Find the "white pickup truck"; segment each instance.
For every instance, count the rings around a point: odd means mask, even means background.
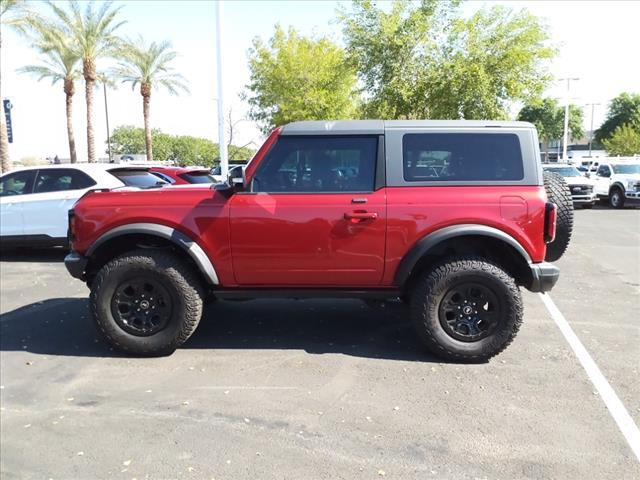
[[[595,193],[600,200],[607,200],[610,206],[617,209],[621,208],[626,204],[640,202],[640,162],[619,162],[613,161],[605,162],[601,161],[595,174],[596,175],[591,177],[595,179]]]
[[[592,208],[597,199],[594,191],[595,181],[590,178],[584,176],[574,165],[566,164],[557,164],[543,164],[543,170],[553,172],[562,176],[567,184],[571,193],[574,207]]]

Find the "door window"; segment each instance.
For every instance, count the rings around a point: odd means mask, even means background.
[[[32,192],[33,182],[35,174],[34,170],[15,172],[6,176],[0,180],[0,196],[10,196],[27,194]]]
[[[45,193],[61,191],[78,190],[88,188],[96,184],[89,176],[79,170],[69,169],[43,169],[38,172],[35,184],[34,193]]]
[[[403,155],[403,173],[405,181],[497,181],[520,180],[524,179],[523,163],[519,138],[514,134],[450,133],[419,133],[417,134],[405,134],[402,141]]]
[[[611,172],[609,167],[606,165],[601,165],[598,169],[596,175],[598,176],[605,177],[609,177],[611,176]]]
[[[284,136],[279,138],[275,145],[263,160],[253,178],[251,188],[251,192],[288,193],[349,192],[370,192],[374,190],[376,160],[378,140],[376,136],[320,136],[314,137],[292,136]]]

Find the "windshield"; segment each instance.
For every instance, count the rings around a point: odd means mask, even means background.
[[[572,166],[567,166],[565,167],[543,167],[545,171],[550,171],[559,174],[564,177],[578,177],[583,176],[578,169]]]
[[[613,164],[612,166],[614,173],[619,174],[640,174],[640,164]]]
[[[204,171],[202,172],[193,172],[180,174],[179,176],[183,179],[189,183],[194,184],[198,184],[213,183],[216,181],[208,172]]]
[[[125,169],[120,170],[110,170],[110,173],[123,182],[126,186],[130,186],[142,188],[151,188],[166,185],[169,183],[148,171],[143,169],[139,170]]]

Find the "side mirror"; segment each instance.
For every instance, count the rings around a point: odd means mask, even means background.
[[[228,171],[227,178],[225,182],[218,183],[213,185],[213,189],[220,192],[226,196],[230,196],[234,193],[238,191],[242,191],[244,188],[244,172],[242,168],[235,167]]]
[[[245,181],[244,176],[244,171],[242,167],[235,167],[229,170],[227,180],[227,184],[231,186],[234,191],[240,191],[244,189],[244,185]]]

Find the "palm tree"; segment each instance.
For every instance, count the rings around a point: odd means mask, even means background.
[[[170,64],[177,56],[176,52],[171,49],[171,42],[165,41],[160,43],[152,42],[148,45],[141,36],[135,41],[126,41],[118,55],[120,59],[118,67],[113,70],[113,76],[120,79],[123,83],[130,82],[133,90],[140,83],[140,91],[143,101],[143,112],[147,161],[153,160],[153,153],[150,123],[150,102],[152,89],[161,87],[165,89],[171,94],[178,94],[179,89],[188,92],[184,77],[173,71]]]
[[[21,30],[24,24],[24,20],[29,14],[25,7],[25,2],[22,0],[2,0],[0,3],[0,26],[9,26]],[[8,148],[7,126],[5,122],[4,108],[0,106],[0,174],[10,170],[10,162]],[[0,50],[1,48],[1,33],[0,35]],[[0,93],[0,99],[3,97]]]
[[[79,58],[74,50],[70,48],[68,39],[50,30],[42,33],[42,37],[35,43],[36,47],[45,57],[43,64],[39,65],[30,65],[20,68],[18,72],[36,75],[40,81],[46,78],[51,79],[53,85],[60,81],[64,82],[62,87],[66,97],[66,107],[67,129],[71,163],[76,163],[77,159],[72,119],[73,103],[73,96],[75,92],[75,86],[74,82],[80,74],[77,68]]]
[[[56,23],[70,40],[72,49],[82,62],[82,72],[85,82],[85,92],[87,119],[87,153],[89,162],[96,162],[93,117],[93,101],[94,85],[98,77],[96,64],[99,59],[113,55],[120,44],[120,39],[113,33],[126,21],[118,21],[118,15],[121,7],[112,8],[112,2],[105,2],[99,9],[95,10],[93,2],[87,2],[83,12],[77,0],[70,0],[69,5],[70,12],[52,2],[48,2],[54,13]]]

